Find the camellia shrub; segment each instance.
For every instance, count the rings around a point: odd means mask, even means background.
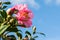
[[[31,27],[32,23],[32,20],[34,16],[32,12],[28,7],[27,4],[22,4],[16,5],[6,10],[4,9],[10,4],[12,3],[9,2],[0,2],[0,40],[16,40],[16,37],[13,35],[7,35],[8,33],[13,32],[18,36],[17,40],[35,40],[35,38],[39,37],[36,35],[34,37],[34,33],[35,34],[41,34],[45,36],[45,35],[46,34],[42,33],[36,31],[36,27],[34,25],[32,28],[32,32],[27,31],[29,30],[25,31],[26,36],[25,34],[25,37],[23,37],[22,30],[18,30],[17,26],[18,27],[27,28]],[[32,37],[32,35],[33,35],[33,36]]]

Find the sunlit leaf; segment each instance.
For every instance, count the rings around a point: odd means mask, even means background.
[[[0,35],[7,29],[10,25],[1,25],[0,28]]]

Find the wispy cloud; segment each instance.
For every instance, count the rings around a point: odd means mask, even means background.
[[[60,0],[56,0],[56,4],[59,5],[60,5]]]
[[[47,4],[49,4],[53,1],[51,0],[45,0],[46,5]]]
[[[48,4],[55,3],[53,4],[60,5],[60,0],[45,0],[45,3]]]
[[[40,7],[40,5],[34,0],[11,0],[9,1],[13,4],[12,5],[23,3],[25,3],[32,7],[36,9],[39,9]]]

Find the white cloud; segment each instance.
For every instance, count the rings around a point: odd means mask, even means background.
[[[45,0],[46,5],[47,4],[49,4],[53,1],[51,0]]]
[[[60,0],[56,0],[56,4],[59,5],[60,5]]]
[[[12,5],[23,3],[25,3],[34,8],[39,9],[40,7],[40,5],[34,0],[11,0],[9,1],[13,4]]]
[[[58,5],[60,5],[60,0],[45,0],[46,5],[47,4],[51,4],[52,3]]]

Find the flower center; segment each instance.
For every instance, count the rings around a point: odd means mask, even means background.
[[[28,13],[29,12],[24,12],[20,15],[23,16],[26,18],[24,19],[28,19],[29,18]]]

